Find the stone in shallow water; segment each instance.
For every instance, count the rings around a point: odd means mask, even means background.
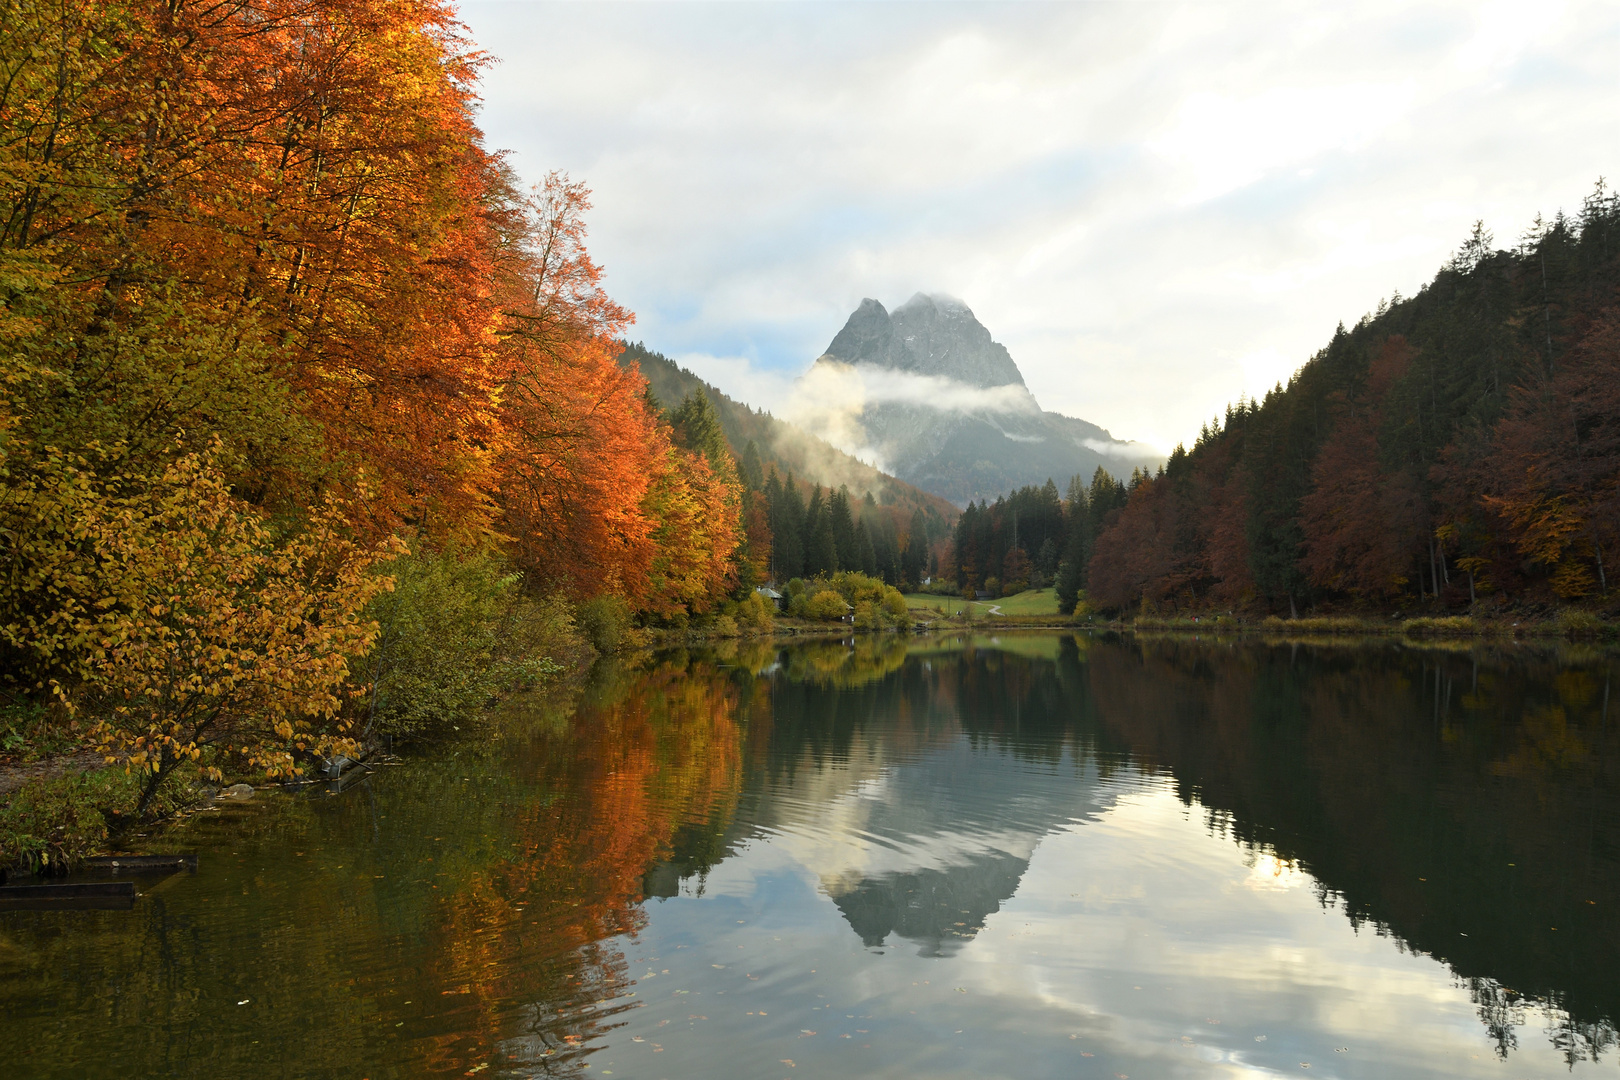
[[[240,801],[250,800],[254,795],[254,787],[244,783],[238,783],[225,788],[216,797],[221,800]]]

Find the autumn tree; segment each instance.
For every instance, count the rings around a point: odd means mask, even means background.
[[[366,651],[377,629],[364,607],[392,581],[367,569],[400,549],[392,540],[367,549],[347,536],[344,508],[328,500],[295,535],[279,538],[263,519],[230,495],[220,474],[207,457],[190,455],[177,460],[159,477],[98,476],[80,458],[56,457],[31,480],[8,490],[0,506],[7,523],[29,522],[27,534],[5,529],[12,539],[8,596],[50,596],[49,606],[11,607],[0,630],[7,643],[27,656],[66,706],[90,711],[102,748],[148,776],[137,811],[142,810],[177,765],[199,761],[215,777],[221,751],[275,776],[296,773],[312,754],[354,749],[339,715],[350,658]]]
[[[1388,474],[1382,466],[1378,435],[1381,424],[1380,403],[1392,384],[1404,375],[1410,366],[1411,349],[1405,338],[1397,334],[1386,340],[1370,366],[1364,386],[1348,399],[1338,394],[1340,420],[1312,463],[1312,490],[1301,500],[1301,521],[1306,551],[1303,564],[1314,586],[1382,600],[1400,593],[1408,583],[1424,532],[1420,498],[1410,473]]]

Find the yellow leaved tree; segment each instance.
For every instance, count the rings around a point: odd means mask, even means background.
[[[401,550],[393,538],[368,549],[346,535],[339,505],[330,498],[291,536],[280,537],[263,517],[231,495],[210,454],[181,456],[158,477],[96,476],[84,459],[47,454],[30,475],[0,486],[0,535],[8,541],[1,636],[10,648],[33,656],[40,676],[69,709],[91,714],[98,743],[110,757],[148,774],[136,812],[143,812],[165,779],[184,761],[200,762],[205,776],[220,777],[206,752],[230,754],[272,776],[296,774],[312,756],[355,751],[339,712],[350,659],[368,651],[378,627],[363,614],[368,602],[393,581],[368,569]]]

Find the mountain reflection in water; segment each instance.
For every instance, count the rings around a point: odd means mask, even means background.
[[[0,1032],[27,1076],[81,1076],[116,1067],[137,1075],[198,1076],[248,1069],[286,1076],[1243,1076],[1311,1068],[1336,1076],[1447,1076],[1615,1072],[1620,994],[1620,741],[1609,705],[1614,658],[1590,650],[1008,635],[997,638],[868,638],[788,647],[751,642],[598,671],[574,711],[509,715],[508,736],[384,774],[342,796],[274,797],[172,829],[164,845],[204,851],[203,872],[153,885],[133,913],[0,913]]]

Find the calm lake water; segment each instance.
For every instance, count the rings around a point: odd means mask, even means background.
[[[731,647],[596,672],[575,709],[531,703],[508,713],[503,735],[390,769],[337,795],[308,789],[196,815],[146,844],[202,853],[197,874],[146,877],[132,912],[0,912],[0,1072],[9,1077],[606,1077],[623,1078],[1002,1077],[1556,1077],[1620,1074],[1620,701],[1609,701],[1619,663],[1592,650],[1011,636]]]

